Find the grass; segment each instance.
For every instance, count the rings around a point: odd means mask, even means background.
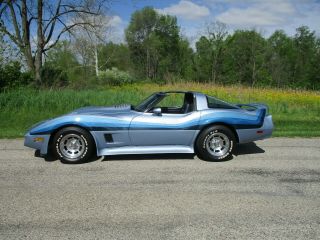
[[[152,84],[130,85],[119,87],[108,88],[97,90],[82,90],[80,91],[67,89],[61,90],[42,90],[38,91],[29,89],[21,89],[0,94],[0,138],[9,138],[22,137],[30,126],[39,121],[67,113],[79,107],[94,105],[99,106],[126,103],[136,104],[153,92],[157,91],[174,90],[193,90],[203,92],[233,103],[238,103],[261,102],[268,104],[275,124],[275,129],[274,136],[282,136],[293,137],[297,136],[310,137],[320,136],[320,93],[309,91],[282,90],[262,88],[248,88],[236,86],[232,87],[214,86],[209,84],[183,83],[158,86],[160,85]]]

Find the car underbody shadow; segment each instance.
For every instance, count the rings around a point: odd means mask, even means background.
[[[178,154],[174,153],[172,154],[138,154],[114,155],[106,156],[101,160],[104,161],[121,161],[140,160],[194,160],[195,154]]]
[[[36,150],[34,154],[35,157],[44,159],[45,162],[51,162],[60,161],[60,159],[58,159],[51,154],[46,155],[42,155],[40,154],[40,150]],[[92,157],[86,161],[80,163],[78,164],[82,164],[94,162],[100,159],[103,159],[103,157],[94,156]],[[74,163],[77,164],[79,163]]]
[[[42,155],[40,152],[40,150],[36,150],[34,153],[34,157],[41,158],[45,160],[47,162],[53,162],[59,160],[57,159],[50,154],[46,155]]]
[[[97,161],[120,161],[143,160],[194,160],[196,155],[197,154],[193,154],[172,153],[168,154],[135,154],[117,155],[113,155],[98,157],[97,156],[93,157],[89,160],[82,163],[89,163]],[[261,148],[257,146],[253,141],[252,143],[240,144],[236,146],[233,153],[230,157],[218,162],[224,162],[232,160],[234,156],[264,153],[265,151]],[[40,151],[37,150],[35,153],[35,157],[43,158],[47,162],[53,162],[59,160],[54,157],[50,155],[42,156],[40,155]],[[200,160],[204,160],[201,157]],[[210,162],[212,161],[207,161]]]
[[[250,142],[252,143],[241,144],[237,145],[235,149],[234,150],[233,155],[237,156],[239,155],[256,154],[263,153],[266,151],[256,145],[254,142]]]

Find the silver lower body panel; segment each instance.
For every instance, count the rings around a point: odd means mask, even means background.
[[[163,145],[161,146],[130,146],[120,147],[110,148],[110,147],[98,150],[98,156],[112,155],[131,154],[151,154],[172,153],[194,153],[194,148],[189,146],[173,145]]]
[[[259,140],[265,139],[271,137],[273,130],[274,127],[271,114],[270,116],[266,116],[264,122],[263,126],[261,128],[247,129],[240,129],[236,130],[237,134],[238,134],[239,142],[240,144],[245,143],[247,143]]]
[[[24,146],[32,148],[38,150],[40,150],[40,152],[42,155],[46,155],[48,152],[48,145],[50,137],[50,135],[34,135],[26,134],[24,138]],[[36,138],[40,138],[44,140],[41,141],[35,141]]]

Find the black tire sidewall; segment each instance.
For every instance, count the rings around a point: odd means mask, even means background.
[[[93,146],[93,140],[91,135],[85,130],[80,128],[74,127],[68,127],[60,130],[56,133],[52,142],[52,149],[57,158],[59,158],[63,163],[72,164],[82,163],[85,162],[90,159],[91,155],[92,157],[94,147]],[[83,154],[77,158],[73,159],[70,159],[64,156],[61,152],[59,146],[61,139],[68,134],[75,134],[79,136],[84,142],[85,146],[85,150]]]
[[[197,153],[199,156],[201,158],[208,161],[223,161],[228,160],[231,156],[232,158],[232,152],[235,146],[235,138],[233,132],[228,128],[224,126],[220,126],[216,126],[208,127],[201,132],[197,140],[196,145]],[[206,146],[207,140],[214,134],[219,132],[224,134],[229,138],[230,144],[230,146],[228,151],[224,155],[217,157],[212,155],[207,151]]]

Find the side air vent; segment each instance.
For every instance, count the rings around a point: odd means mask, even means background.
[[[108,143],[112,143],[113,141],[113,139],[112,134],[105,134],[104,137],[105,137],[105,141]]]

